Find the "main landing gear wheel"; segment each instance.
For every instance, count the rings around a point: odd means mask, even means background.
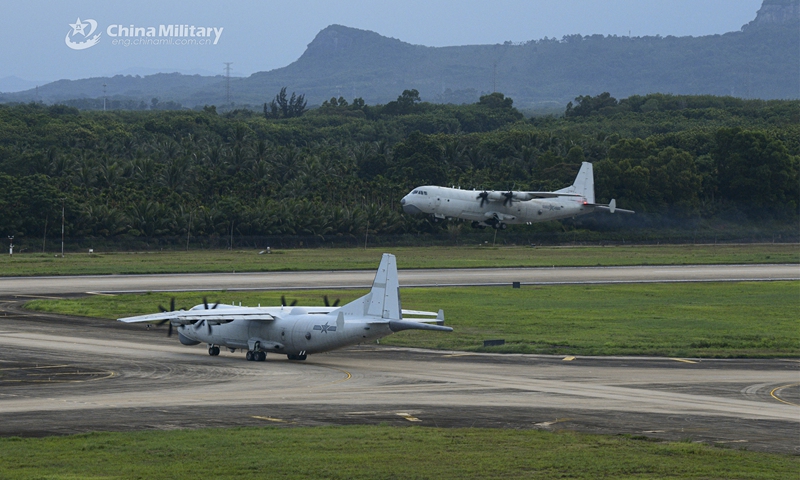
[[[287,358],[290,360],[302,361],[306,360],[307,356],[306,354],[299,355],[287,354]]]
[[[265,361],[266,357],[266,352],[260,351],[247,351],[246,356],[246,360],[251,361]]]
[[[209,346],[208,352],[210,356],[218,356],[220,353],[220,348],[216,346],[211,346],[210,348]]]

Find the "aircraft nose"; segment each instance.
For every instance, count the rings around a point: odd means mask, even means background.
[[[411,203],[408,199],[408,197],[403,197],[400,202],[405,213],[412,214],[417,214],[424,213],[420,209]]]
[[[418,214],[423,213],[419,208],[415,206],[410,204],[405,204],[407,205],[403,205],[403,210],[405,213],[412,214]]]

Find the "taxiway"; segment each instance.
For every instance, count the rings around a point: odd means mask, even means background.
[[[55,316],[21,311],[21,301],[7,298],[0,303],[0,435],[36,436],[104,430],[157,429],[267,425],[409,424],[446,427],[483,427],[565,429],[595,433],[640,435],[671,440],[692,440],[773,452],[800,454],[796,433],[800,424],[800,363],[796,359],[730,360],[618,357],[564,357],[532,355],[496,355],[391,348],[373,344],[312,356],[305,362],[289,362],[284,356],[270,355],[266,362],[246,362],[241,351],[210,358],[203,346],[184,347],[161,330],[86,318]]]

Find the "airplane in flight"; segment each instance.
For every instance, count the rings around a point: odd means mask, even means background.
[[[472,228],[483,228],[490,226],[496,229],[506,229],[508,224],[528,224],[571,217],[591,213],[598,210],[610,212],[635,213],[634,211],[617,208],[614,198],[607,204],[595,204],[595,196],[592,163],[583,162],[575,180],[571,186],[553,192],[519,191],[466,190],[436,186],[423,186],[415,188],[400,201],[405,214],[430,214],[437,220],[456,218],[472,221]]]
[[[440,309],[438,313],[402,309],[395,255],[383,254],[370,293],[343,306],[306,307],[302,306],[258,307],[246,307],[217,304],[209,306],[207,301],[188,310],[175,310],[173,298],[169,312],[161,306],[161,313],[122,318],[117,320],[127,323],[151,322],[161,325],[169,323],[168,336],[176,326],[180,342],[185,345],[207,344],[209,356],[219,355],[221,346],[233,353],[238,349],[246,351],[246,360],[264,361],[268,352],[288,355],[288,360],[306,360],[307,356],[377,339],[404,330],[428,330],[450,332],[453,328],[444,326],[444,313]]]

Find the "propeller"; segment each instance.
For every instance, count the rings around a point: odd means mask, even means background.
[[[341,300],[337,298],[332,305],[330,303],[327,295],[325,295],[324,298],[324,302],[326,307],[327,307],[331,306],[336,307],[339,305],[340,301]]]
[[[193,325],[194,325],[195,330],[199,329],[204,323],[207,327],[207,331],[209,335],[212,333],[212,327],[210,323],[205,320],[201,320],[199,321],[195,321]],[[212,309],[211,310],[215,309],[219,306],[220,302],[216,302],[213,306],[209,307],[209,303],[208,302],[207,297],[204,296],[202,300],[203,300],[203,305],[206,310]]]
[[[219,306],[220,302],[218,301],[211,307],[209,309],[209,304],[207,300],[207,297],[204,296],[203,299],[203,304],[206,310],[211,309],[215,309]]]
[[[160,304],[158,307],[161,312],[170,312],[175,311],[175,297],[170,298],[170,309],[168,310]],[[166,319],[156,323],[156,326],[160,326],[168,322],[169,322],[168,337],[171,337],[173,330],[173,326],[169,319]]]
[[[503,206],[508,206],[512,204],[513,204],[513,199],[514,193],[513,191],[510,191],[503,193],[503,197],[504,195],[505,199],[503,202]]]
[[[488,195],[489,197],[489,193],[488,191],[484,191],[479,194],[476,198],[481,200],[480,205],[480,207],[483,207],[485,203],[489,202]]]
[[[209,323],[205,320],[200,320],[200,321],[194,324],[194,329],[197,330],[204,324],[206,325],[209,336],[212,332],[212,328],[210,323]]]
[[[283,306],[287,306],[285,296],[282,295],[281,298],[281,305]],[[292,301],[288,306],[294,306],[298,303],[297,299],[296,299]]]
[[[161,312],[168,312],[175,311],[175,297],[172,297],[170,301],[170,309],[168,310],[160,304],[158,307]]]
[[[168,337],[171,337],[173,331],[173,327],[171,323],[172,322],[169,323],[168,332]],[[165,319],[155,324],[158,326],[160,326],[168,322],[169,322],[169,319]]]

